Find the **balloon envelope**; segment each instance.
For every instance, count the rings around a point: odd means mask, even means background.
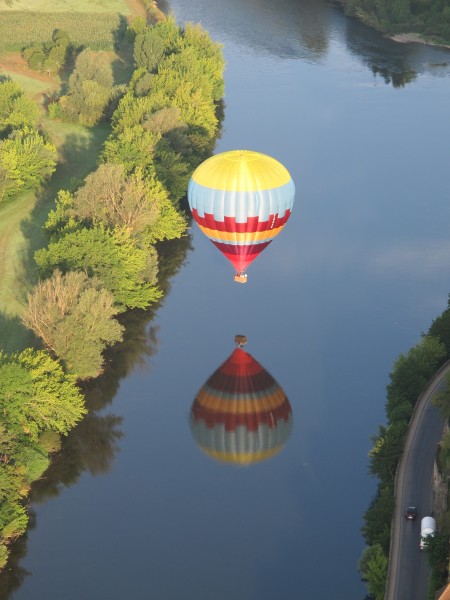
[[[194,219],[204,233],[234,266],[238,274],[242,274],[250,263],[257,257],[280,232],[289,218],[294,201],[295,187],[290,175],[286,168],[274,158],[258,152],[243,150],[236,150],[218,154],[204,161],[193,173],[188,188],[188,200]]]
[[[218,460],[240,465],[245,465],[264,460],[278,453],[282,449],[290,434],[292,426],[292,411],[287,398],[282,389],[269,373],[248,353],[241,348],[236,348],[231,355],[210,377],[198,393],[191,409],[190,421],[193,437],[205,453]]]

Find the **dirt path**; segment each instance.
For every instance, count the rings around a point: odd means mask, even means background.
[[[51,85],[56,85],[56,81],[47,75],[30,69],[27,63],[19,53],[13,53],[6,55],[0,56],[0,68],[20,74],[40,81],[47,82]]]

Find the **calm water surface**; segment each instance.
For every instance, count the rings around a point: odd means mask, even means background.
[[[396,45],[344,16],[339,9],[320,0],[226,0],[173,0],[168,7],[180,22],[200,22],[223,47],[227,63],[225,117],[217,151],[248,147],[274,156],[289,168],[297,187],[295,210],[285,230],[250,268],[248,285],[233,284],[231,266],[195,228],[186,263],[171,280],[171,289],[162,306],[146,325],[136,320],[129,345],[111,364],[111,372],[89,393],[94,412],[70,439],[65,453],[36,494],[36,517],[15,577],[23,582],[10,597],[16,600],[143,600],[294,600],[363,600],[365,593],[356,566],[365,543],[360,532],[362,517],[373,495],[376,483],[367,475],[370,438],[384,420],[385,387],[394,358],[411,347],[446,305],[450,284],[450,156],[447,148],[450,137],[450,52],[421,45]],[[197,393],[216,369],[231,355],[236,333],[248,335],[247,352],[269,372],[288,397],[293,426],[282,451],[272,458],[242,467],[217,461],[203,452],[190,425],[190,412]]]

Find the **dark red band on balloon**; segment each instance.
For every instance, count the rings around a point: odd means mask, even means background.
[[[192,208],[192,213],[195,220],[201,226],[212,230],[230,233],[250,233],[266,231],[284,226],[291,214],[290,209],[287,209],[282,217],[277,214],[269,215],[268,221],[260,221],[258,217],[248,217],[246,222],[236,222],[235,217],[229,217],[225,216],[223,221],[216,220],[213,214],[205,213],[203,217],[200,217],[196,208]]]

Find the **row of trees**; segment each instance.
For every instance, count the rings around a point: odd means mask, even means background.
[[[16,83],[8,79],[2,79],[0,83],[0,203],[11,198],[24,191],[36,189],[50,178],[56,167],[56,149],[39,127],[39,112],[35,104],[24,95]]]
[[[345,5],[348,14],[360,17],[370,25],[382,31],[389,33],[416,32],[445,43],[450,43],[450,6],[448,0],[346,0]]]
[[[145,309],[163,297],[158,279],[160,242],[178,239],[186,233],[186,219],[179,206],[192,170],[211,150],[219,127],[215,111],[223,85],[223,61],[220,50],[201,29],[193,26],[182,29],[170,20],[149,27],[136,26],[129,34],[135,39],[136,71],[113,116],[113,130],[104,147],[98,166],[75,192],[60,191],[45,226],[49,236],[48,246],[35,253],[40,280],[30,294],[22,320],[40,339],[47,349],[0,357],[0,409],[2,416],[0,437],[0,568],[6,563],[9,542],[25,531],[28,517],[24,503],[31,482],[39,477],[49,464],[49,452],[59,449],[59,435],[67,433],[87,412],[77,382],[97,377],[103,370],[103,351],[123,339],[125,332],[117,317],[127,309]],[[87,124],[106,118],[112,105],[111,94],[102,94],[101,86],[108,89],[113,79],[96,54],[87,49],[79,55],[66,93],[52,110],[54,115]],[[6,134],[11,135],[30,114],[37,128],[38,111],[25,102],[22,94],[14,92],[0,106],[0,121]],[[145,38],[162,41],[158,61],[151,66],[140,59],[139,43]],[[166,260],[167,273],[178,267]],[[96,101],[109,96],[106,105]]]
[[[403,451],[404,442],[409,422],[417,400],[438,368],[450,357],[450,299],[449,306],[431,325],[427,335],[422,336],[420,342],[406,354],[401,354],[394,363],[387,389],[387,397],[385,407],[388,424],[380,426],[377,434],[373,439],[373,447],[369,454],[370,461],[369,472],[379,480],[377,493],[364,516],[364,524],[362,529],[367,545],[360,559],[359,569],[371,596],[377,600],[384,600],[389,554],[391,526],[394,509],[394,485],[397,466]],[[440,527],[440,532],[430,544],[429,553],[432,566],[439,565],[438,569],[433,570],[434,575],[432,587],[435,592],[444,582],[441,577],[446,577],[446,567],[442,573],[442,564],[447,564],[448,542],[450,527]],[[439,395],[436,402],[445,406],[445,400]],[[448,418],[450,410],[447,406],[447,413],[442,413]],[[450,435],[446,441],[450,447]]]
[[[158,285],[158,258],[156,244],[162,241],[178,238],[185,233],[186,220],[179,210],[180,199],[185,195],[188,179],[193,169],[212,149],[218,125],[215,109],[223,88],[223,61],[219,48],[200,27],[191,26],[181,29],[170,18],[146,29],[135,37],[136,69],[127,92],[121,100],[113,116],[113,132],[106,141],[99,166],[75,193],[61,191],[45,226],[50,235],[49,245],[34,255],[42,280],[31,295],[23,320],[64,363],[67,369],[82,380],[101,374],[103,350],[121,339],[121,332],[114,324],[116,314],[128,309],[145,308],[160,299],[162,293]],[[151,47],[158,45],[158,57],[151,62],[140,55],[145,41]],[[79,61],[88,54],[86,50],[78,58],[73,76],[82,86],[85,81]],[[144,92],[139,83],[149,75],[152,84]],[[89,65],[95,65],[93,53],[89,54]],[[86,275],[82,282],[79,278],[80,271]]]

